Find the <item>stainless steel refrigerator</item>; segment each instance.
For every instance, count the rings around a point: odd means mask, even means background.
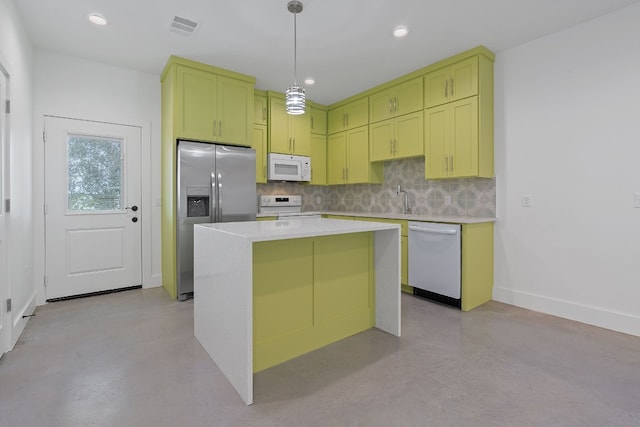
[[[177,147],[178,152],[177,169],[177,199],[178,203],[177,210],[178,219],[177,224],[177,291],[179,300],[185,300],[193,295],[193,224],[223,222],[246,221],[255,221],[257,207],[256,184],[256,151],[250,148],[229,146],[179,140]]]

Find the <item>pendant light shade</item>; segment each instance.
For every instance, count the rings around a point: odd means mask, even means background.
[[[285,93],[286,107],[287,114],[298,115],[305,113],[305,90],[302,85],[298,84],[297,77],[297,40],[296,15],[303,10],[303,6],[301,2],[296,0],[290,0],[286,8],[294,15],[294,83],[288,87]]]

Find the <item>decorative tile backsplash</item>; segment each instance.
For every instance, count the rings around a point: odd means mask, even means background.
[[[408,194],[410,213],[428,215],[453,216],[494,217],[496,212],[496,202],[495,179],[477,178],[441,180],[425,180],[424,175],[424,158],[418,157],[384,162],[384,184],[366,184],[344,185],[325,187],[291,183],[258,184],[257,189],[258,194],[302,194],[304,211],[336,211],[386,213],[402,213],[404,194],[396,195],[398,183]],[[445,204],[448,195],[452,204]]]

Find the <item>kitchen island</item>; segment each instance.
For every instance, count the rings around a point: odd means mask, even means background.
[[[194,226],[194,334],[246,403],[253,403],[253,373],[373,327],[400,337],[400,227],[396,224],[371,223],[315,218],[271,221],[203,224]]]

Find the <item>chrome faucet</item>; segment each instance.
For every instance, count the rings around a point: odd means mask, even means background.
[[[408,194],[406,190],[402,190],[400,184],[398,184],[396,194],[400,196],[400,193],[404,193],[403,208],[403,212],[404,214],[408,214],[410,210],[408,200]]]

